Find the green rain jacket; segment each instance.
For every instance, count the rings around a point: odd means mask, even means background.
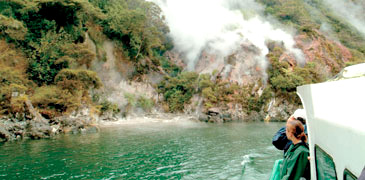
[[[280,176],[281,180],[298,180],[302,178],[305,178],[306,180],[310,180],[310,167],[308,158],[309,154],[309,149],[307,144],[302,142],[300,142],[295,145],[293,144],[290,146],[284,157],[283,166],[282,165]]]

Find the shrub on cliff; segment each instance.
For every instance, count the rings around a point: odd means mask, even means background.
[[[161,65],[162,55],[167,49],[171,49],[172,45],[166,38],[166,35],[169,30],[161,13],[161,9],[154,3],[141,0],[117,0],[112,2],[100,0],[91,0],[91,2],[100,7],[106,15],[106,18],[99,22],[105,35],[116,42],[121,48],[124,58],[133,62],[136,68],[132,76],[139,78],[141,75],[146,74],[150,71],[160,71],[159,66]]]
[[[54,83],[54,78],[60,70],[68,67],[70,62],[63,60],[61,61],[58,59],[64,56],[64,52],[63,48],[66,43],[70,42],[69,35],[64,32],[59,33],[54,31],[51,31],[46,33],[43,37],[39,39],[39,43],[32,43],[33,50],[29,53],[31,58],[30,59],[28,68],[27,72],[29,76],[29,78],[35,82],[40,86],[46,84],[48,85]]]
[[[74,91],[74,94],[67,90],[60,89],[59,87],[55,86],[51,85],[53,86],[43,86],[35,89],[34,95],[30,97],[30,99],[32,103],[40,112],[44,117],[49,118],[53,118],[53,117],[61,115],[62,113],[71,112],[77,109],[81,104],[81,100],[82,92],[78,91]]]
[[[0,64],[0,115],[3,114],[9,114],[13,111],[12,110],[11,106],[13,97],[19,96],[20,94],[24,94],[28,91],[28,87],[26,85],[29,83],[25,76],[22,72],[18,70],[14,70],[13,68],[1,65],[1,62]]]
[[[104,24],[104,31],[109,38],[118,40],[118,41],[122,42],[123,46],[126,51],[127,55],[131,60],[136,61],[145,56],[150,57],[153,55],[153,48],[163,48],[163,35],[158,26],[165,24],[160,21],[160,15],[161,11],[158,6],[153,3],[146,2],[138,0],[138,1],[132,3],[128,1],[117,1],[112,4],[108,5],[106,9],[106,13],[107,17]],[[137,6],[132,4],[138,4]]]
[[[321,74],[318,64],[319,63],[315,61],[311,62],[307,62],[304,67],[295,66],[291,66],[288,61],[284,59],[280,60],[279,61],[280,57],[283,53],[283,49],[277,46],[273,48],[267,56],[271,64],[271,66],[267,69],[269,77],[268,81],[272,89],[276,94],[276,96],[282,97],[290,102],[300,104],[300,100],[296,94],[296,87],[306,84],[315,83],[321,82],[325,80],[324,74]]]
[[[292,26],[299,30],[299,31],[308,35],[316,39],[319,35],[315,31],[324,31],[330,35],[332,39],[333,38],[337,39],[343,44],[352,50],[353,52],[362,54],[362,56],[365,55],[365,40],[363,36],[348,22],[342,17],[337,15],[336,12],[331,11],[328,7],[323,1],[317,0],[310,1],[294,0],[258,0],[265,5],[265,13],[275,16],[279,20],[285,24]]]
[[[137,106],[143,109],[144,111],[149,112],[150,112],[154,105],[154,101],[153,100],[146,97],[142,95],[143,96],[139,96],[137,100]]]
[[[105,100],[101,102],[100,105],[100,110],[101,114],[108,113],[106,112],[110,112],[114,115],[118,114],[118,112],[119,114],[121,110],[118,106],[118,105],[107,100]]]
[[[159,63],[165,72],[169,75],[173,77],[176,77],[180,72],[181,74],[182,69],[175,64],[159,54],[158,55],[156,51],[155,52],[155,57],[159,59],[160,62]]]
[[[158,92],[163,94],[164,98],[164,100],[168,103],[170,112],[182,111],[184,108],[184,104],[189,103],[190,100],[193,95],[196,91],[197,85],[198,74],[194,72],[182,72],[181,74],[176,77],[171,77],[167,76],[165,77],[165,81],[162,81],[158,86]]]
[[[83,103],[88,103],[83,100],[84,96],[88,100],[88,90],[94,88],[98,88],[102,86],[102,84],[100,80],[97,76],[96,72],[86,70],[76,69],[64,69],[59,72],[55,78],[55,85],[43,86],[36,88],[34,94],[30,98],[34,106],[39,109],[40,113],[47,118],[52,118],[60,115],[64,113],[68,113],[73,111],[77,109]]]
[[[4,37],[8,39],[9,40],[25,40],[25,36],[27,32],[27,29],[22,22],[15,19],[11,17],[7,17],[3,15],[0,14],[0,37]]]
[[[101,81],[95,72],[87,70],[77,69],[63,69],[63,70],[59,72],[55,78],[55,83],[60,87],[63,89],[68,89],[71,93],[75,90],[88,90],[93,88],[97,89],[101,87],[102,86],[102,82]]]
[[[73,40],[77,40],[84,35],[82,35],[83,28],[82,24],[89,20],[102,18],[102,13],[88,2],[83,0],[70,0],[66,1],[62,0],[41,0],[37,1],[27,0],[22,1],[16,0],[9,1],[4,1],[0,2],[0,14],[23,22],[28,29],[28,33],[25,38],[26,43],[33,42],[38,42],[37,39],[42,37],[42,34],[54,29],[58,30],[63,29],[69,34],[71,35]]]
[[[11,1],[4,1],[0,2],[0,37],[2,36],[9,40],[14,41],[16,45],[21,46],[23,50],[27,55],[29,59],[28,73],[29,77],[40,86],[46,84],[53,84],[54,78],[61,69],[69,67],[70,63],[68,60],[75,61],[81,65],[85,64],[88,68],[93,57],[92,54],[77,44],[83,41],[86,30],[84,26],[87,21],[91,20],[102,19],[103,13],[86,1],[80,0],[74,0],[66,1],[60,0],[54,1],[48,0],[32,1],[28,0],[22,1],[13,0]]]
[[[288,92],[295,91],[297,87],[304,84],[304,79],[300,76],[298,76],[291,72],[287,72],[287,73],[276,76],[270,78],[270,82],[274,89],[282,91],[283,93]]]
[[[15,114],[18,112],[23,112],[24,104],[20,101],[23,99],[19,97],[26,97],[25,93],[26,94],[35,86],[32,82],[27,79],[27,75],[25,73],[27,66],[26,58],[22,52],[16,49],[14,45],[5,42],[4,40],[0,40],[0,94],[0,114],[8,114],[6,115]]]

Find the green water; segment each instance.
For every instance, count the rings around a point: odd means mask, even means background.
[[[79,135],[65,135],[46,140],[31,140],[0,144],[0,179],[242,179],[263,180],[268,179],[274,160],[282,157],[282,153],[274,148],[271,144],[271,136],[284,124],[278,123],[246,123],[218,125],[214,124],[188,123],[152,123],[123,124],[101,129],[100,133]]]

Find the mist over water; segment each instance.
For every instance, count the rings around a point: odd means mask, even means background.
[[[130,103],[126,95],[130,95],[134,98],[142,97],[150,99],[154,99],[157,97],[157,93],[153,87],[148,83],[129,81],[128,77],[133,71],[133,67],[126,65],[123,66],[124,69],[122,73],[117,68],[117,58],[114,53],[115,45],[112,41],[104,41],[103,47],[106,53],[106,62],[100,61],[93,61],[93,70],[97,72],[102,81],[104,85],[102,89],[99,93],[103,94],[104,98],[113,103],[117,104],[120,108],[124,108]],[[89,44],[95,47],[95,45],[89,39]]]
[[[188,66],[188,70],[193,70],[203,51],[216,56],[217,61],[221,61],[226,57],[240,50],[242,45],[249,46],[253,46],[259,50],[255,58],[262,69],[265,70],[268,64],[265,57],[269,51],[267,45],[268,41],[275,41],[282,42],[287,51],[294,56],[299,63],[304,63],[304,57],[302,51],[296,48],[292,33],[286,31],[278,26],[272,24],[268,17],[263,17],[263,7],[253,0],[242,1],[234,0],[173,0],[152,0],[161,7],[166,18],[166,21],[170,28],[170,35],[173,39],[175,50],[185,55],[185,59]]]

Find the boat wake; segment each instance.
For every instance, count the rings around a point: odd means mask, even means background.
[[[243,159],[241,163],[242,167],[241,176],[240,175],[240,180],[243,180],[245,171],[246,170],[246,166],[250,163],[253,162],[254,157],[258,155],[259,154],[250,154],[242,156]]]

